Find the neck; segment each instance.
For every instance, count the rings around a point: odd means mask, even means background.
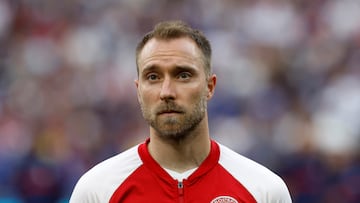
[[[158,135],[154,129],[150,128],[150,142],[148,146],[149,151],[151,155],[162,167],[179,172],[183,172],[194,168],[199,166],[205,159],[208,155],[210,151],[210,140],[207,122],[207,118],[204,118],[197,127],[182,139],[166,139]]]

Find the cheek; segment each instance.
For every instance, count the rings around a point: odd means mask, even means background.
[[[191,101],[191,103],[197,103],[201,100],[207,100],[207,98],[208,92],[206,88],[201,88],[197,89],[199,91],[190,91],[189,90],[190,94],[188,94],[188,101]]]
[[[154,89],[139,88],[139,95],[138,95],[140,103],[142,104],[140,105],[144,105],[149,106],[150,104],[155,102],[157,98],[156,91],[155,93]]]

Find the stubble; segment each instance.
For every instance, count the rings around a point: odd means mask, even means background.
[[[207,107],[207,101],[204,96],[200,96],[190,110],[187,110],[182,107],[178,105],[173,101],[165,101],[159,106],[152,111],[144,105],[140,104],[144,119],[148,122],[148,123],[157,133],[161,138],[175,140],[181,140],[187,137],[199,124],[204,118]],[[162,115],[162,113],[167,111],[172,111],[177,112],[171,115]]]

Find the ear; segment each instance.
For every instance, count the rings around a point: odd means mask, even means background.
[[[138,100],[140,103],[140,99],[139,88],[139,81],[140,80],[136,79],[134,81],[136,88]]]
[[[134,82],[136,86],[137,89],[139,86],[139,80],[137,79],[135,79]]]
[[[207,82],[207,86],[208,90],[207,99],[209,100],[213,97],[215,90],[217,78],[215,74],[214,74],[210,76]]]

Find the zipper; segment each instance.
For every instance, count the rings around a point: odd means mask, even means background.
[[[178,189],[179,201],[180,203],[184,203],[184,186],[182,181],[179,181],[177,187],[178,185]]]

